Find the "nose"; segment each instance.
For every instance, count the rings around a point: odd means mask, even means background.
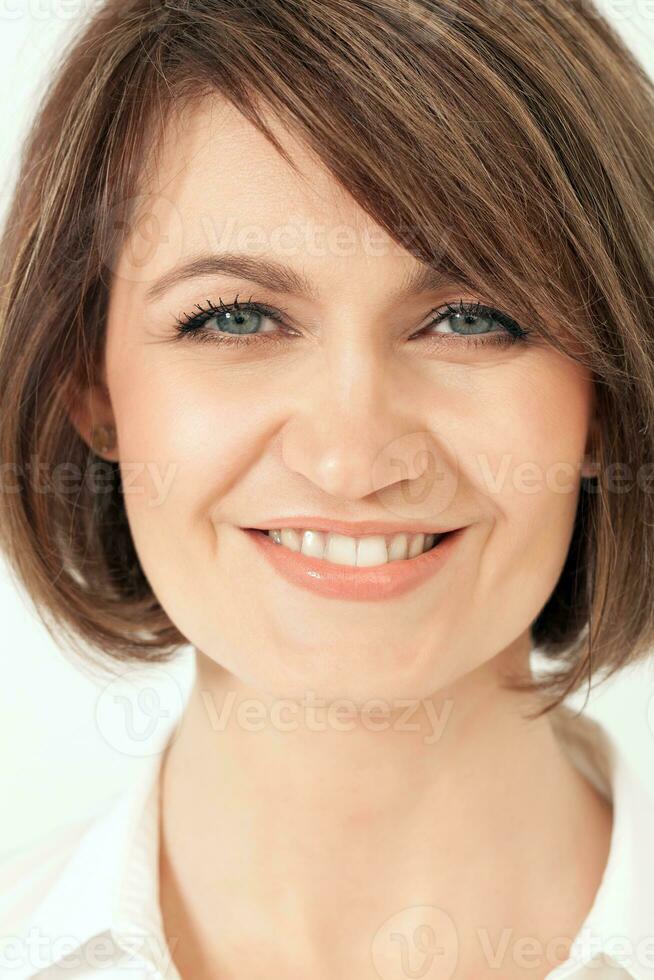
[[[433,464],[433,447],[424,426],[410,409],[411,404],[410,391],[402,397],[396,388],[393,392],[388,372],[379,364],[375,367],[369,353],[356,361],[345,356],[317,379],[313,376],[297,409],[287,422],[282,433],[282,458],[289,469],[302,475],[323,491],[336,498],[357,500],[406,480],[418,481]]]

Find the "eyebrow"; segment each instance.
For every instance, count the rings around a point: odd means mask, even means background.
[[[318,302],[318,294],[311,282],[300,272],[271,258],[265,258],[231,252],[223,252],[199,256],[167,272],[147,290],[146,300],[153,303],[172,287],[182,281],[219,274],[230,275],[256,283],[261,286],[277,292],[306,297]],[[436,267],[424,264],[406,274],[400,285],[399,295],[417,294],[433,291],[451,283],[453,279]]]

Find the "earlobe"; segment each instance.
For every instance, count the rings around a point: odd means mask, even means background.
[[[74,400],[68,400],[68,414],[72,424],[85,443],[95,452],[100,455],[110,455],[117,447],[117,434],[108,390],[103,383],[89,387],[84,392],[78,392]]]
[[[92,427],[90,444],[96,453],[103,454],[110,454],[116,447],[116,430],[114,425],[110,424],[106,425],[96,425]]]

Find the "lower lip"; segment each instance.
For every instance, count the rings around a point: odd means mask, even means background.
[[[420,585],[438,572],[456,547],[466,527],[447,533],[435,547],[415,558],[395,560],[380,566],[368,567],[355,567],[340,565],[325,560],[312,558],[278,544],[265,532],[252,529],[243,529],[264,556],[286,581],[324,597],[366,601],[387,599],[399,596]]]

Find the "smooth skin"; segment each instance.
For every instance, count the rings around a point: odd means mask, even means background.
[[[455,284],[407,295],[404,283],[421,265],[376,225],[300,142],[268,118],[301,170],[297,175],[248,121],[216,96],[171,118],[163,151],[149,170],[142,202],[150,218],[138,227],[114,264],[102,385],[85,392],[74,412],[75,425],[88,441],[92,422],[117,426],[117,450],[104,455],[131,472],[126,509],[142,566],[163,608],[197,651],[199,672],[183,721],[162,760],[160,895],[167,940],[182,977],[371,980],[375,978],[543,978],[562,960],[592,904],[609,855],[612,809],[562,753],[548,717],[530,723],[522,716],[535,702],[500,687],[500,669],[529,670],[529,625],[548,599],[565,561],[594,424],[592,382],[585,368],[541,342],[473,348],[445,322],[425,332],[445,303],[487,301]],[[283,582],[240,529],[294,513],[348,520],[398,520],[470,527],[456,553],[431,581],[392,601],[362,602],[323,598]],[[284,311],[285,328],[264,317],[248,321],[257,338],[239,348],[175,338],[176,317],[237,297]],[[240,276],[215,272],[164,287],[161,278],[196,256],[226,250],[281,261],[311,282],[313,296],[265,287]],[[230,329],[223,314],[206,326],[216,334]],[[325,707],[312,714],[303,704],[310,695]]]

